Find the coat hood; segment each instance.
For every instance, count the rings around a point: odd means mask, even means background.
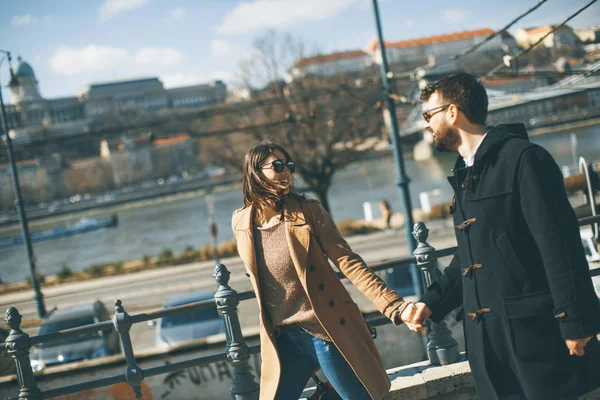
[[[477,165],[479,161],[496,152],[503,144],[512,139],[520,139],[529,140],[528,134],[525,125],[521,123],[516,123],[514,124],[503,124],[487,127],[487,134],[480,146],[475,157],[475,165]],[[455,164],[454,169],[465,167],[462,156],[459,155]]]
[[[513,124],[502,124],[495,126],[487,127],[487,134],[478,150],[475,158],[475,162],[486,157],[487,154],[494,153],[494,150],[499,148],[507,141],[515,138],[529,140],[529,139],[525,125],[521,123],[517,123]]]

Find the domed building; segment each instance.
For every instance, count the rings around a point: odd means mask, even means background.
[[[42,96],[40,95],[38,83],[33,68],[19,56],[16,61],[12,66],[13,73],[16,79],[19,83],[19,86],[15,87],[11,87],[11,100],[12,104],[18,104],[22,102],[35,101],[39,101],[43,100]]]

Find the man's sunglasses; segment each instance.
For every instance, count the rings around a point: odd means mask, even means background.
[[[423,117],[427,123],[429,123],[432,117],[436,114],[448,108],[451,104],[446,104],[448,105],[445,105],[433,108],[434,109],[427,110],[422,113]]]
[[[283,171],[286,166],[289,170],[291,174],[295,172],[295,163],[292,161],[287,161],[285,162],[279,159],[277,159],[269,163],[264,164],[258,168],[262,170],[265,166],[272,165],[273,170],[278,173],[284,172]]]

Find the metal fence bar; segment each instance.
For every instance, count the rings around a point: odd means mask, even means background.
[[[213,355],[201,357],[169,364],[162,365],[144,370],[144,376],[146,377],[155,376],[184,369],[207,364],[218,361],[223,361],[227,359],[227,355],[225,352]],[[248,355],[256,354],[260,353],[260,345],[248,346]]]
[[[131,322],[133,324],[166,317],[188,312],[208,309],[215,308],[214,300],[210,299],[196,302],[178,306],[170,307],[166,309],[145,313],[142,313],[130,316]]]
[[[225,265],[221,264],[216,264],[213,276],[219,285],[219,287],[214,297],[217,309],[223,318],[225,324],[227,345],[226,346],[227,360],[233,369],[232,384],[230,391],[231,400],[259,400],[259,386],[256,382],[249,366],[249,359],[250,355],[242,333],[237,310],[239,303],[237,292],[228,285],[230,274]]]
[[[13,307],[9,307],[6,312],[6,315],[4,320],[11,329],[9,335],[6,339],[6,348],[9,355],[11,355],[16,365],[16,371],[20,389],[18,399],[36,400],[41,399],[41,392],[36,383],[29,356],[29,352],[31,347],[30,339],[29,335],[21,330],[20,326],[22,321],[22,317],[19,313],[17,309]]]
[[[427,347],[427,352],[430,363],[434,365],[445,365],[457,362],[459,359],[458,342],[453,338],[451,330],[447,326],[444,320],[437,323],[430,321],[427,332],[429,340]],[[417,261],[417,265],[424,274],[425,280],[423,291],[425,292],[427,288],[441,273],[439,269],[435,249],[427,243],[429,231],[423,222],[419,222],[414,225],[413,231],[413,235],[417,241],[418,245],[414,252]]]
[[[114,327],[120,335],[123,350],[127,365],[125,372],[125,378],[127,382],[132,388],[135,394],[136,398],[141,398],[141,383],[144,377],[143,371],[136,363],[132,344],[129,332],[132,325],[131,317],[125,311],[120,300],[115,300],[115,314],[113,318]]]
[[[114,329],[112,321],[103,321],[103,322],[91,324],[79,327],[72,328],[56,332],[49,334],[40,335],[31,337],[30,340],[31,345],[36,345],[36,344],[49,342],[64,338],[77,336],[83,334],[87,333],[96,332],[100,330],[105,331]]]

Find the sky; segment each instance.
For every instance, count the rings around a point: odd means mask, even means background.
[[[269,29],[292,34],[301,39],[310,48],[325,52],[363,49],[376,33],[371,0],[60,0],[3,0],[0,4],[0,49],[11,51],[14,59],[19,55],[33,67],[43,97],[52,98],[75,95],[93,83],[158,76],[167,88],[208,82],[218,79],[231,83],[241,60],[250,57],[254,39]],[[395,41],[480,28],[498,29],[536,4],[539,0],[468,0],[449,2],[445,0],[412,1],[378,0],[385,41]],[[590,0],[549,0],[509,31],[515,35],[518,28],[560,23]],[[600,1],[570,21],[569,26],[578,29],[600,24]],[[0,67],[0,80],[5,86],[10,77],[5,61]],[[3,89],[6,103],[10,98],[9,91]]]

